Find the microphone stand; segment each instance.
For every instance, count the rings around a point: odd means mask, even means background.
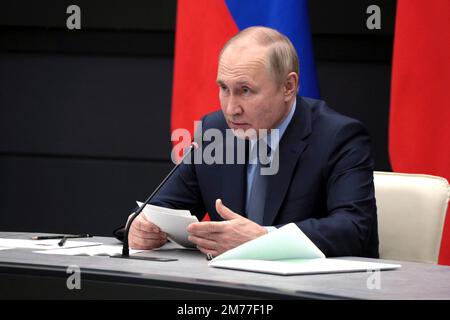
[[[156,194],[166,182],[173,174],[181,164],[190,154],[194,150],[198,148],[198,144],[196,142],[192,142],[188,150],[185,154],[180,162],[172,168],[172,169],[164,179],[147,199],[139,208],[130,218],[127,224],[124,232],[124,236],[122,252],[122,256],[111,256],[117,258],[133,259],[144,260],[155,260],[155,258],[149,257],[145,257],[141,256],[135,257],[130,256],[129,251],[129,246],[128,237],[130,228],[133,222],[139,215],[147,204],[149,203]]]

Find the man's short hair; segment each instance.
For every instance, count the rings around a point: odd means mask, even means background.
[[[259,26],[253,26],[242,30],[230,39],[227,42],[222,49],[220,56],[220,58],[227,47],[237,40],[244,38],[250,38],[260,45],[269,47],[268,52],[269,69],[273,75],[276,82],[280,85],[282,85],[287,75],[291,72],[299,73],[299,59],[295,48],[289,38],[278,31],[271,28]]]

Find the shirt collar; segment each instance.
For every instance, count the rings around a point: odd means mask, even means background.
[[[262,139],[270,146],[271,150],[276,150],[283,135],[291,121],[295,112],[296,106],[296,98],[295,98],[291,107],[289,113],[283,120],[275,129],[279,130],[279,138],[277,139],[271,139],[271,132],[272,131],[268,130],[268,134]],[[252,150],[257,141],[257,139],[252,139],[250,140],[250,144],[251,150]]]

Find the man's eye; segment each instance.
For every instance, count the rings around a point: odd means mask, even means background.
[[[250,89],[248,87],[244,87],[243,89],[242,87],[242,91],[245,95],[246,94],[250,93]]]

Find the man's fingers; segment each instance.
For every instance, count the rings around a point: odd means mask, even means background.
[[[213,248],[217,247],[217,243],[215,241],[199,237],[195,235],[191,235],[188,237],[189,241],[190,241],[199,246],[212,249]]]
[[[130,227],[130,232],[128,238],[130,248],[134,249],[145,250],[149,250],[157,248],[163,246],[167,241],[167,234],[161,231],[159,227],[154,224],[146,219],[144,215],[139,215],[133,222]]]
[[[133,221],[132,226],[139,230],[141,230],[147,232],[156,232],[154,233],[160,232],[160,230],[156,225],[151,222],[147,220],[143,217],[139,216]]]
[[[217,233],[206,231],[196,231],[194,232],[188,232],[192,235],[194,235],[201,238],[208,239],[212,239],[216,238],[217,234]]]
[[[131,249],[146,250],[150,250],[156,248],[158,248],[165,244],[167,240],[153,240],[138,238],[134,238],[129,240],[129,245]]]
[[[215,204],[216,206],[216,210],[219,214],[224,220],[229,220],[234,219],[239,217],[241,216],[234,212],[223,204],[221,199],[217,199]]]
[[[219,252],[215,250],[207,248],[201,247],[202,246],[197,246],[198,249],[207,256],[210,255],[211,257],[215,257],[219,255]]]
[[[167,242],[167,235],[163,232],[157,232],[159,233],[151,232],[147,232],[137,229],[132,226],[130,229],[129,242],[130,248],[135,249],[140,249],[149,250],[160,247]]]
[[[167,234],[166,234],[163,232],[149,232],[135,228],[133,225],[130,229],[130,234],[132,234],[134,236],[144,239],[155,239],[153,240],[163,239],[167,238]]]
[[[215,222],[200,222],[192,223],[188,226],[187,231],[190,233],[200,235],[204,235],[213,233],[222,232],[223,230],[223,222],[219,222],[213,221]]]

